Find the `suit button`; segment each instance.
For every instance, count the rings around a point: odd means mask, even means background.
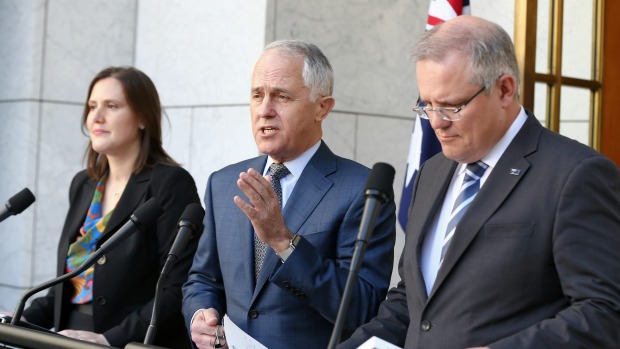
[[[423,320],[421,324],[421,329],[424,331],[429,331],[431,329],[431,325],[430,321],[426,320]]]
[[[103,265],[105,264],[107,260],[105,255],[103,255],[103,256],[99,258],[97,262],[99,265]]]
[[[98,296],[100,297],[97,297],[96,301],[98,305],[105,305],[107,302],[106,298],[102,296]]]
[[[259,314],[258,315],[258,311],[254,310],[250,310],[249,315],[250,318],[255,319],[257,318]]]
[[[287,289],[291,287],[291,286],[290,282],[286,281],[284,281],[283,284]]]

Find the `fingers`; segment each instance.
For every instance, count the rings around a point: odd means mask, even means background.
[[[219,315],[217,311],[213,308],[211,308],[207,309],[201,310],[201,315],[204,320],[209,327],[212,327],[218,325],[219,321]]]
[[[213,307],[208,309],[204,309],[199,312],[192,323],[191,328],[191,336],[192,340],[199,349],[210,348],[223,348],[224,343],[223,338],[223,329],[219,324],[219,314]]]
[[[270,219],[281,212],[279,203],[276,195],[272,188],[269,180],[269,176],[263,177],[254,169],[250,168],[247,172],[240,173],[237,183],[238,187],[243,191],[249,202],[238,196],[233,199],[235,203],[246,215],[253,223],[255,227],[263,225],[262,221]]]
[[[233,199],[236,205],[244,212],[251,222],[257,237],[264,242],[273,248],[280,247],[284,245],[288,246],[288,242],[292,235],[288,230],[285,224],[281,209],[277,196],[272,188],[269,176],[264,177],[254,169],[250,168],[247,172],[240,173],[237,185],[241,189],[248,199],[249,203],[237,195]]]
[[[247,172],[240,173],[237,183],[238,187],[242,190],[252,205],[256,208],[264,207],[262,205],[273,206],[273,202],[277,203],[277,198],[269,180],[261,175],[254,169],[250,168]]]
[[[199,349],[214,348],[227,348],[227,344],[223,326],[217,325],[213,327],[211,334],[203,333],[198,335],[192,332],[192,340],[196,345]]]

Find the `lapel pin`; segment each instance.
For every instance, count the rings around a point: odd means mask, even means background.
[[[512,175],[519,176],[521,174],[521,170],[519,169],[512,168],[510,171],[511,176]]]

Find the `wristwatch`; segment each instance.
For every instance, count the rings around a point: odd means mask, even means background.
[[[289,243],[289,247],[285,250],[280,253],[276,253],[280,259],[282,263],[284,263],[295,249],[298,244],[301,237],[299,234],[295,234]]]

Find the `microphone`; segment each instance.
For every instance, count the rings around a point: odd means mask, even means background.
[[[196,231],[203,228],[202,222],[205,214],[204,210],[200,204],[192,203],[185,208],[178,223],[178,231],[167,258],[163,267],[156,285],[156,289],[153,304],[151,319],[144,341],[144,345],[150,345],[154,339],[156,333],[159,311],[159,305],[164,282],[167,275],[171,269],[178,256],[190,240],[195,235]]]
[[[14,315],[11,321],[11,325],[15,325],[19,322],[25,306],[26,300],[31,296],[36,293],[72,278],[78,275],[87,269],[97,261],[101,256],[115,247],[132,233],[136,230],[143,231],[151,225],[161,213],[162,209],[155,199],[151,198],[134,211],[127,222],[121,227],[108,239],[78,268],[71,272],[43,283],[28,290],[20,299],[14,312]]]
[[[36,200],[33,194],[28,188],[24,188],[24,189],[16,194],[12,197],[6,202],[5,207],[0,209],[0,222],[12,215],[16,215],[22,212],[32,204]]]
[[[349,273],[333,331],[329,342],[328,349],[334,349],[339,342],[354,285],[363,259],[367,244],[374,230],[375,222],[381,206],[391,198],[392,188],[395,172],[394,168],[390,165],[386,163],[376,163],[373,167],[367,181],[365,189],[366,200],[350,268]]]

